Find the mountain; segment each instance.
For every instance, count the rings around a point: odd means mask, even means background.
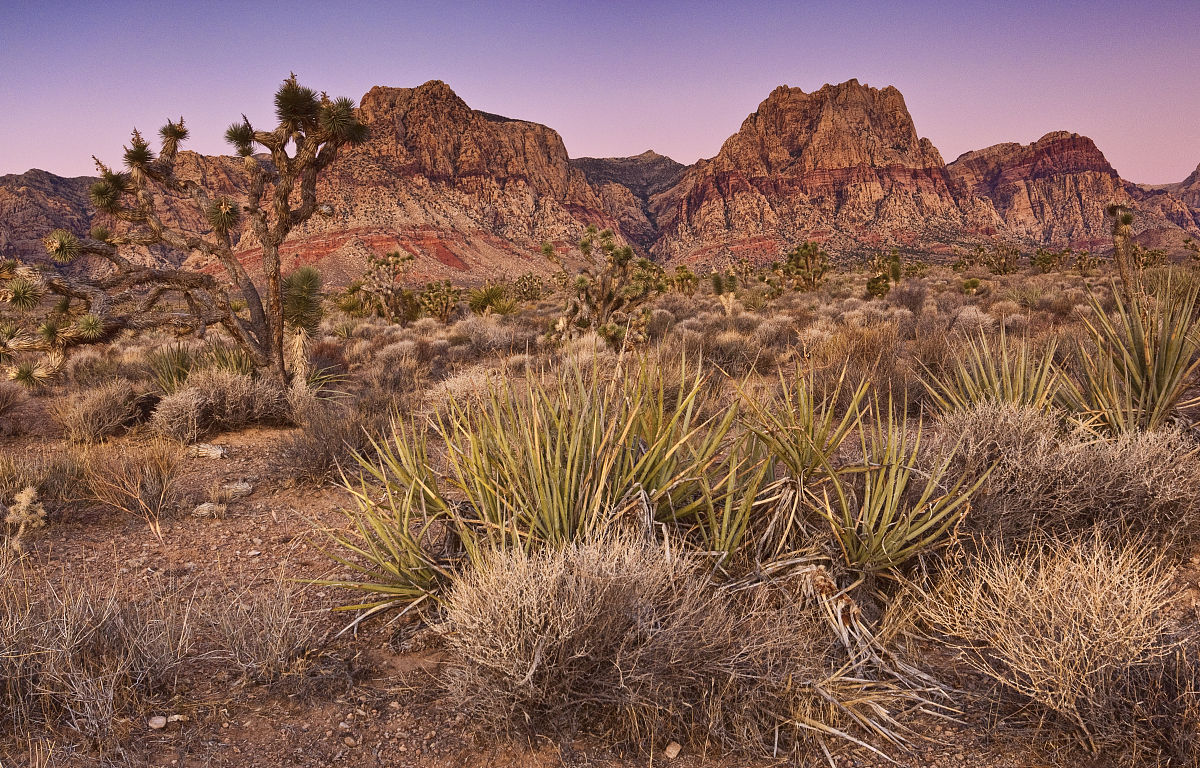
[[[643,249],[648,249],[660,235],[654,213],[650,208],[650,200],[653,196],[670,188],[681,179],[687,167],[665,156],[648,150],[639,155],[623,158],[577,158],[570,161],[572,166],[582,171],[587,179],[598,189],[606,211],[616,219],[622,232]]]
[[[1136,209],[1135,235],[1143,244],[1177,251],[1187,233],[1200,238],[1200,168],[1180,184],[1148,187],[1124,181],[1088,137],[1055,131],[1028,145],[1006,143],[966,153],[947,165],[930,140],[920,137],[900,92],[893,87],[878,89],[852,80],[809,92],[784,86],[775,89],[714,157],[687,167],[651,151],[629,158],[569,158],[561,137],[547,126],[473,110],[444,83],[435,80],[414,88],[375,87],[362,97],[359,113],[372,130],[367,143],[345,151],[321,179],[318,194],[335,211],[332,217],[316,217],[293,232],[281,252],[285,267],[318,264],[332,284],[343,283],[362,275],[369,254],[401,249],[416,255],[413,280],[450,279],[465,283],[552,269],[538,251],[549,240],[569,262],[579,254],[573,245],[589,224],[611,228],[640,252],[664,262],[722,263],[737,255],[770,262],[801,239],[819,239],[834,256],[851,257],[893,247],[938,258],[1000,238],[1031,248],[1041,245],[1105,248],[1110,238],[1103,210],[1113,201]],[[0,256],[40,257],[42,235],[57,226],[82,232],[99,221],[89,208],[86,177],[69,179],[36,170],[0,178]],[[238,158],[180,153],[178,173],[231,196],[245,188]],[[203,230],[204,220],[184,202],[166,199],[167,219]],[[239,254],[252,270],[259,255],[249,238]],[[141,259],[178,259],[178,254],[150,252]]]
[[[660,258],[714,263],[745,255],[759,261],[771,261],[797,241],[816,238],[837,255],[868,254],[890,246],[928,254],[948,254],[972,244],[1003,238],[1029,248],[1038,246],[1103,248],[1110,240],[1104,210],[1113,201],[1129,205],[1139,211],[1135,231],[1140,242],[1177,251],[1186,233],[1200,232],[1200,210],[1183,202],[1178,191],[1148,191],[1122,180],[1089,138],[1065,132],[1050,133],[1031,145],[1003,144],[967,153],[947,166],[929,140],[919,137],[901,94],[893,87],[876,89],[852,80],[809,93],[784,86],[777,88],[724,144],[716,157],[691,167],[678,185],[652,198],[650,209],[663,233],[651,250]]]

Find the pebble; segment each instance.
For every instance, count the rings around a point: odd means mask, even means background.
[[[675,759],[680,753],[683,747],[678,743],[673,741],[668,744],[663,753],[667,759]]]
[[[165,728],[169,720],[164,716],[159,715],[148,718],[147,724],[151,729],[158,730]]]

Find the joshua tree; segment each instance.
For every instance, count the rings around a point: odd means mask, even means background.
[[[794,247],[786,256],[786,260],[782,266],[782,273],[791,283],[794,289],[803,291],[814,290],[823,283],[830,268],[828,255],[818,242],[807,241]]]
[[[240,200],[217,195],[195,182],[176,175],[177,150],[189,134],[183,120],[169,121],[159,131],[161,143],[157,154],[136,128],[124,153],[124,170],[116,170],[96,159],[101,179],[90,188],[94,207],[117,224],[112,231],[97,227],[87,237],[57,229],[45,237],[46,250],[56,265],[68,265],[84,254],[99,258],[104,266],[87,273],[0,263],[0,299],[31,314],[48,293],[62,298],[40,342],[20,342],[23,351],[37,350],[57,357],[70,346],[102,340],[121,330],[168,328],[202,335],[208,326],[220,324],[259,366],[281,380],[288,378],[284,360],[284,289],[278,251],[290,232],[316,214],[332,214],[331,207],[317,203],[317,176],[333,163],[342,147],[364,142],[368,131],[357,117],[352,99],[331,99],[299,84],[293,74],[279,87],[274,99],[278,123],[272,130],[256,130],[244,116],[224,133],[239,155],[247,182]],[[174,251],[176,264],[195,254],[221,264],[224,280],[206,272],[180,266],[146,266],[129,257],[129,248],[150,247]],[[208,224],[204,231],[185,227],[165,209],[163,198],[172,198],[194,207]],[[234,252],[254,243],[260,249],[266,300]],[[43,373],[56,364],[42,363]],[[257,146],[268,156],[255,156]]]
[[[559,318],[552,336],[558,338],[568,337],[576,329],[592,329],[613,347],[643,341],[646,316],[643,306],[655,293],[665,291],[665,277],[660,267],[642,258],[636,258],[631,246],[617,246],[614,233],[607,229],[600,231],[590,224],[579,244],[579,249],[591,266],[578,274],[567,286],[567,301],[563,316]],[[562,262],[552,248],[542,250],[563,275],[567,274]],[[600,249],[603,260],[593,257],[596,246]]]
[[[1134,216],[1131,210],[1125,205],[1114,203],[1107,207],[1106,212],[1113,220],[1111,230],[1114,252],[1113,256],[1122,282],[1122,286],[1127,300],[1132,298],[1135,282],[1137,278],[1137,266],[1134,262],[1132,231]]]

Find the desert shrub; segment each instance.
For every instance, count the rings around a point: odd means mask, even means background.
[[[303,482],[321,484],[337,477],[341,468],[354,466],[353,455],[368,455],[372,440],[381,438],[390,414],[355,409],[343,403],[316,400],[301,408],[295,416],[300,428],[281,439],[278,450],[281,465],[287,468],[293,478]]]
[[[173,599],[149,601],[144,607],[119,597],[116,590],[98,591],[83,580],[51,581],[33,577],[10,559],[0,563],[0,723],[0,733],[15,736],[29,734],[33,728],[65,728],[76,733],[89,746],[103,752],[121,741],[136,716],[143,715],[151,701],[169,693],[178,669],[190,652],[192,636],[184,601]]]
[[[1113,718],[1114,713],[1133,710],[1139,701],[1126,699],[1128,677],[1143,667],[1159,664],[1166,651],[1161,611],[1170,594],[1170,578],[1160,562],[1137,545],[1110,546],[1098,537],[1084,536],[1067,543],[1055,541],[1013,553],[992,543],[946,574],[919,610],[973,668],[998,684],[1001,689],[1048,712],[1055,722],[1076,732],[1088,747],[1097,752],[1128,741],[1129,722]]]
[[[888,295],[889,301],[894,304],[908,309],[915,316],[919,317],[922,313],[928,293],[928,287],[925,281],[917,279],[918,280],[906,280],[893,287]]]
[[[145,445],[94,449],[85,454],[83,460],[83,475],[87,490],[93,500],[115,509],[144,518],[155,530],[161,517],[176,508],[180,500],[179,478],[181,473],[182,454],[178,446],[166,441],[156,441]]]
[[[1178,429],[1125,435],[1111,441],[1098,441],[1078,431],[1065,431],[1057,417],[1037,409],[986,403],[969,410],[942,416],[937,424],[934,453],[953,452],[952,471],[979,475],[994,466],[964,523],[968,529],[1011,540],[1038,531],[1064,533],[1097,527],[1112,539],[1146,536],[1169,548],[1183,552],[1200,537],[1200,449],[1195,440]]]
[[[305,611],[301,603],[301,588],[280,574],[266,584],[232,595],[228,599],[206,610],[213,622],[221,651],[245,679],[258,684],[272,684],[289,675],[304,673],[311,652],[315,650],[322,640],[321,633],[311,612]]]
[[[705,562],[632,536],[609,537],[530,554],[517,550],[495,553],[458,580],[446,600],[446,621],[442,628],[452,659],[444,680],[451,694],[479,725],[492,732],[591,733],[654,751],[672,737],[700,746],[765,753],[816,750],[816,741],[849,739],[894,732],[893,713],[916,700],[893,680],[853,665],[822,612],[823,590],[835,590],[827,574],[819,570],[781,594],[760,587],[739,592],[715,588],[708,580]]]
[[[80,443],[95,443],[120,434],[145,419],[155,400],[140,392],[128,381],[117,380],[83,392],[73,394],[55,404],[52,409],[53,417],[70,441]]]
[[[201,369],[189,376],[187,387],[163,398],[159,403],[151,420],[151,427],[160,434],[185,442],[192,442],[208,434],[238,430],[254,424],[287,424],[290,418],[287,393],[269,380],[213,369]]]

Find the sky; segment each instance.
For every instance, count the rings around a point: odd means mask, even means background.
[[[1200,163],[1200,0],[991,2],[923,0],[908,2],[653,2],[532,2],[504,0],[489,2],[229,2],[0,0],[0,175],[36,167],[64,175],[93,174],[92,155],[117,163],[132,126],[152,134],[168,118],[186,117],[192,135],[186,147],[206,153],[229,153],[220,136],[243,112],[262,125],[270,123],[272,92],[291,70],[310,87],[357,99],[374,85],[415,86],[433,78],[445,81],[475,109],[546,124],[560,133],[571,156],[629,156],[651,148],[685,163],[712,156],[773,88],[783,83],[809,91],[853,78],[875,87],[897,86],[918,128],[949,161],[966,151],[1008,141],[1028,143],[1053,130],[1069,130],[1092,137],[1124,179],[1154,184],[1181,181]]]

